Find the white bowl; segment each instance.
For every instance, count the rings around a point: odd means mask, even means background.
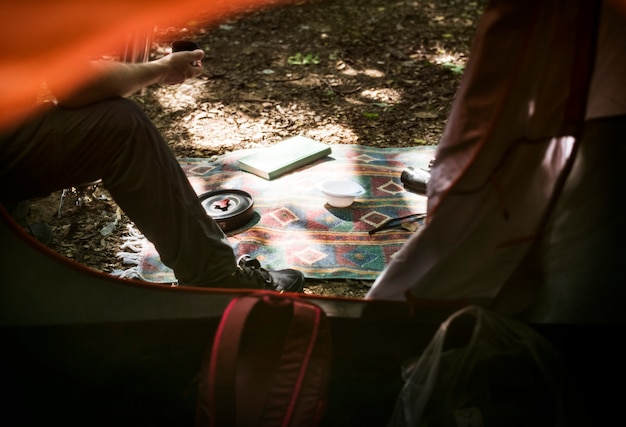
[[[355,182],[350,180],[329,180],[321,183],[320,185],[320,189],[326,198],[326,202],[331,206],[340,208],[349,206],[353,203],[355,198],[366,193],[362,186]]]

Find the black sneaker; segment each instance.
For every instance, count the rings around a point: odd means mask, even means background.
[[[242,288],[259,288],[277,291],[278,292],[303,292],[304,276],[299,270],[288,269],[273,271],[269,271],[261,267],[259,261],[249,255],[244,255],[239,258],[237,263],[239,268],[236,272],[233,281],[237,283],[237,287]]]

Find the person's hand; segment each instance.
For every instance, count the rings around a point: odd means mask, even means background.
[[[159,62],[164,66],[165,70],[161,83],[168,84],[179,84],[190,78],[196,77],[202,74],[203,72],[201,61],[204,56],[204,52],[199,49],[192,51],[186,51],[174,52],[157,60]]]

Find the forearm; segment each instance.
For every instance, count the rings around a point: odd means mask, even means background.
[[[99,61],[91,64],[93,76],[84,84],[67,94],[55,94],[60,105],[69,108],[77,108],[103,100],[115,97],[126,97],[152,84],[159,83],[164,73],[163,68],[159,63],[152,62],[144,63],[123,63],[107,61]]]
[[[124,63],[109,61],[96,61],[89,64],[89,72],[90,78],[83,84],[69,92],[55,92],[54,85],[50,85],[51,90],[56,96],[59,104],[68,108],[77,108],[103,100],[115,97],[126,97],[150,85],[159,83],[170,84],[182,83],[185,79],[197,76],[203,72],[199,62],[203,55],[202,50],[194,52],[181,52],[169,55],[154,61],[143,63]]]

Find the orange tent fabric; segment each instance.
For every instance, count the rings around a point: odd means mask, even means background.
[[[26,117],[31,109],[19,107],[32,105],[33,95],[48,76],[61,82],[67,91],[87,78],[80,65],[85,59],[119,46],[127,37],[138,29],[159,25],[173,25],[185,22],[201,11],[203,19],[217,21],[235,13],[240,13],[267,6],[290,2],[292,0],[177,0],[23,0],[14,2],[3,2],[0,11],[0,132],[5,131]]]

